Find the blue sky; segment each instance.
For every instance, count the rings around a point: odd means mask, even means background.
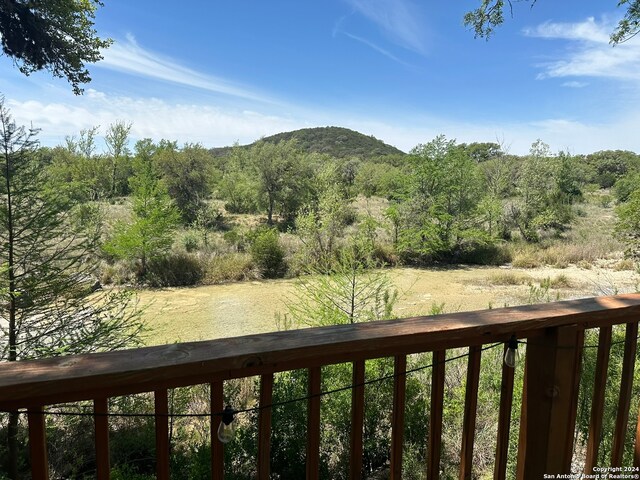
[[[0,90],[17,121],[41,128],[40,140],[47,145],[61,144],[66,136],[98,124],[103,132],[114,120],[133,122],[132,137],[199,142],[208,147],[250,142],[262,136],[299,128],[332,125],[348,127],[377,137],[406,151],[442,133],[461,142],[498,141],[512,153],[523,154],[538,137],[556,149],[581,154],[603,149],[628,149],[640,152],[640,38],[611,48],[607,38],[623,12],[616,8],[617,1],[565,1],[539,0],[532,10],[526,3],[515,3],[514,13],[489,41],[476,39],[462,24],[462,15],[480,1],[343,0],[195,1],[136,0],[107,2],[97,13],[96,28],[100,35],[115,39],[102,62],[89,66],[93,79],[81,97],[75,97],[65,80],[54,79],[46,72],[23,77],[7,57],[0,57]]]

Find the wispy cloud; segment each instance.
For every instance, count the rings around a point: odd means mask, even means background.
[[[609,27],[597,22],[594,17],[588,17],[585,21],[574,23],[562,23],[546,22],[535,27],[524,29],[524,34],[528,36],[552,39],[558,39],[587,41],[591,43],[609,44]]]
[[[587,82],[573,81],[567,81],[562,84],[563,87],[572,88],[583,88],[589,85]]]
[[[96,64],[96,66],[130,74],[197,88],[207,91],[257,101],[273,103],[273,100],[258,92],[225,79],[203,73],[185,66],[173,59],[162,56],[140,46],[132,35],[128,34],[124,41],[117,41],[109,48],[103,52],[104,60]]]
[[[424,27],[419,22],[420,15],[416,7],[407,0],[345,0],[354,10],[374,23],[395,43],[405,48],[421,54],[426,54],[426,45]]]
[[[604,20],[599,22],[591,17],[582,22],[574,23],[555,23],[547,22],[536,27],[524,30],[524,34],[528,36],[553,40],[564,40],[570,42],[570,46],[559,59],[538,65],[544,70],[537,77],[541,79],[557,77],[596,77],[626,80],[640,80],[640,42],[634,39],[614,47],[609,44],[609,32],[613,30],[615,24]]]
[[[343,31],[341,33],[348,37],[365,45],[396,62],[406,66],[410,66],[408,64],[391,53],[389,51],[382,48],[370,41],[361,37]]]

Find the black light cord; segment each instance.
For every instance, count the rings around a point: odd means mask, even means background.
[[[256,412],[266,409],[279,407],[299,402],[322,397],[356,388],[374,384],[404,376],[434,367],[437,363],[433,362],[430,364],[413,368],[402,372],[386,375],[355,384],[347,385],[315,394],[309,395],[244,409],[233,409],[233,415]],[[62,416],[71,416],[137,418],[164,417],[175,418],[200,418],[217,416],[222,417],[226,412],[196,413],[187,414],[177,413],[105,413],[58,411],[49,412],[43,411],[25,411],[16,410],[19,414],[23,413]],[[517,340],[519,345],[544,346],[557,349],[575,349],[575,346],[555,346],[533,343],[529,341]],[[468,357],[470,352],[445,359],[437,364],[442,364]],[[509,342],[500,342],[482,347],[480,351],[486,351]],[[599,348],[599,345],[583,345],[581,349],[594,348]],[[609,343],[613,345],[626,343],[627,339]],[[16,411],[1,410],[0,413],[16,413]],[[639,335],[636,340],[640,339]]]
[[[573,346],[560,346],[556,345],[556,346],[538,343],[527,340],[525,341],[521,340],[517,340],[517,343],[521,345],[526,345],[546,347],[560,350],[563,349],[575,349],[579,347]],[[614,342],[610,342],[609,346],[612,346],[626,343],[628,339],[624,338],[626,339]],[[583,345],[580,349],[588,349],[592,348],[596,349],[600,347],[599,343],[598,345]],[[637,341],[640,340],[640,335],[634,339]]]
[[[400,372],[379,377],[355,384],[347,385],[330,390],[319,392],[319,393],[258,406],[249,408],[234,410],[234,415],[237,414],[249,413],[271,408],[275,408],[302,401],[318,398],[364,386],[370,385],[397,378],[431,368],[436,365],[436,361],[432,363]],[[197,413],[188,414],[172,413],[107,413],[56,411],[47,412],[45,411],[23,411],[18,410],[17,413],[22,414],[24,413],[59,416],[98,417],[115,417],[128,418],[132,417],[137,418],[141,417],[145,418],[154,417],[187,418],[209,417],[214,416],[222,417],[225,412]],[[448,358],[441,362],[437,362],[437,364],[443,364],[463,358],[468,357],[471,353],[465,353],[452,357]],[[484,351],[492,349],[503,344],[503,341],[482,347],[480,351]],[[14,413],[17,411],[0,410],[1,413]]]

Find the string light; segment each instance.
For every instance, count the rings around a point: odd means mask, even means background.
[[[226,406],[222,412],[202,413],[168,413],[164,414],[152,413],[124,413],[106,412],[102,413],[88,412],[54,411],[29,411],[28,414],[35,414],[59,416],[92,417],[161,417],[190,418],[220,416],[221,420],[217,433],[219,440],[223,443],[228,443],[234,438],[236,427],[234,420],[236,415],[268,409],[327,395],[363,386],[377,383],[397,377],[403,376],[433,367],[433,363],[400,372],[372,379],[356,384],[349,385],[311,395],[286,400],[265,405],[237,410],[230,406]],[[536,345],[526,341],[518,341],[514,334],[507,343],[507,349],[504,356],[504,363],[513,369],[519,357],[518,344],[528,345]],[[445,359],[446,363],[470,356],[466,353]],[[505,343],[497,343],[482,347],[482,351],[494,348]],[[0,413],[28,413],[20,410],[14,411],[0,409]],[[581,349],[598,348],[600,345],[582,345]],[[627,339],[610,343],[613,345],[626,343]],[[555,346],[556,349],[577,347],[567,347]],[[640,341],[640,335],[635,339]]]
[[[222,413],[220,422],[217,433],[218,438],[221,442],[225,444],[229,442],[234,438],[236,429],[235,427],[234,418],[236,411],[230,406],[226,406]]]
[[[511,368],[515,368],[517,360],[519,356],[518,351],[518,339],[513,334],[507,343],[507,348],[504,357],[504,363]]]

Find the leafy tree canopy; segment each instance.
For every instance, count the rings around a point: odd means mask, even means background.
[[[96,9],[103,4],[98,0],[51,0],[43,1],[21,0],[1,0],[0,5],[0,29],[2,49],[4,54],[12,58],[22,73],[28,75],[36,71],[47,69],[54,77],[67,78],[75,94],[80,94],[84,91],[79,85],[90,82],[91,78],[84,64],[97,62],[103,58],[99,50],[107,47],[113,42],[109,39],[100,39],[93,27]]]
[[[495,28],[504,22],[504,11],[507,6],[512,15],[514,0],[481,0],[480,7],[466,13],[464,17],[464,25],[473,29],[476,37],[488,38],[492,35]],[[635,36],[640,30],[640,0],[617,0],[618,7],[626,6],[627,10],[610,37],[611,43],[615,45],[626,41]],[[533,6],[538,1],[536,0],[517,0],[526,2]]]

